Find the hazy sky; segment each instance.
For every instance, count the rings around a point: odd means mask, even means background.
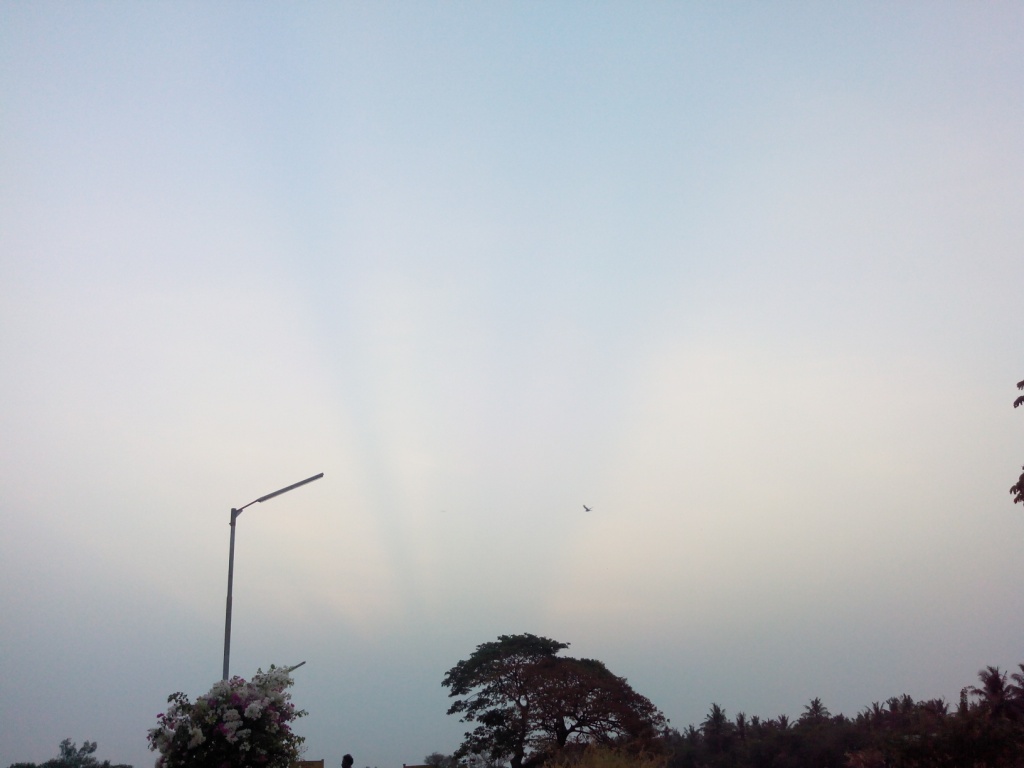
[[[230,508],[321,471],[324,479],[246,511],[237,522],[232,672],[305,661],[294,690],[310,758],[392,768],[456,748],[466,727],[446,715],[445,671],[498,634],[529,632],[572,643],[569,654],[602,659],[681,727],[700,722],[714,701],[733,714],[798,716],[813,696],[846,715],[893,695],[954,700],[982,666],[1024,662],[1024,510],[1007,493],[1024,463],[1024,414],[1010,408],[1024,370],[1024,7],[1020,3],[378,2],[233,3],[6,2],[0,10],[0,766],[53,757],[62,738],[98,740],[100,758],[152,766],[144,737],[172,692],[204,693],[221,673]]]

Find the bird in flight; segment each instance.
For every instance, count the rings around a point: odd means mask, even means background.
[[[586,512],[592,511],[591,510],[591,508],[584,504],[583,507]]]

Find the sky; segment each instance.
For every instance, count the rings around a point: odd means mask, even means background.
[[[201,695],[221,676],[230,509],[321,471],[323,479],[243,511],[236,528],[231,673],[308,662],[294,674],[307,758],[389,768],[456,750],[466,726],[448,716],[444,672],[498,635],[529,632],[572,644],[567,654],[602,660],[681,727],[700,723],[714,701],[730,715],[798,716],[813,697],[848,716],[894,695],[955,700],[986,664],[1013,670],[1024,658],[1024,510],[1007,494],[1024,464],[1024,415],[1010,407],[1024,373],[1021,290],[1024,280],[1024,5],[998,2],[589,2],[5,3],[0,14],[0,765],[53,758],[62,739],[98,741],[100,760],[152,766],[145,738],[172,692]]]

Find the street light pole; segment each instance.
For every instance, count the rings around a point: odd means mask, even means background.
[[[236,520],[243,510],[254,504],[263,502],[323,477],[323,472],[263,496],[239,508],[232,508],[230,519],[230,535],[226,613],[224,641],[223,670],[223,680],[228,680],[232,608],[233,566],[235,543],[235,530]]]

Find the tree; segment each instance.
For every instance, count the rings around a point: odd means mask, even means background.
[[[437,752],[434,752],[427,755],[424,759],[424,765],[434,768],[456,768],[457,762],[452,756]]]
[[[712,753],[717,754],[725,751],[729,748],[734,727],[726,715],[725,711],[716,703],[712,703],[711,708],[701,725],[701,729],[705,742]]]
[[[97,743],[86,740],[80,748],[69,739],[64,739],[59,746],[59,757],[42,764],[46,768],[90,768],[97,765],[98,761],[93,755],[97,748]]]
[[[150,749],[159,753],[156,768],[251,768],[255,765],[265,768],[287,768],[300,757],[304,740],[291,729],[293,721],[305,715],[305,711],[296,708],[287,689],[294,683],[289,674],[295,667],[279,668],[272,665],[266,673],[259,669],[250,682],[236,676],[216,683],[207,694],[198,696],[193,703],[181,691],[168,697],[169,709],[157,716],[158,726],[149,730],[148,738]]]
[[[1010,487],[1010,492],[1013,497],[1013,503],[1024,503],[1024,473],[1022,473],[1016,484]],[[1024,403],[1024,395],[1017,397],[1013,404],[1015,409]],[[1024,390],[1024,380],[1017,383],[1018,390]]]
[[[969,691],[980,699],[980,704],[987,717],[995,719],[1002,718],[1013,718],[1017,716],[1014,700],[1015,686],[1007,684],[1007,673],[1001,671],[999,667],[990,665],[977,673],[982,686],[970,686]]]
[[[8,768],[133,768],[130,766],[121,764],[113,765],[107,760],[100,762],[94,755],[97,749],[97,742],[85,740],[80,748],[69,737],[60,742],[58,756],[38,765],[33,763],[14,763]]]
[[[819,697],[814,697],[809,704],[804,707],[804,712],[799,719],[799,723],[814,725],[820,725],[828,721],[831,715],[828,709],[823,703]]]
[[[1010,677],[1014,681],[1007,686],[1007,690],[1010,700],[1010,705],[1012,708],[1015,716],[1019,721],[1024,722],[1024,662],[1018,665],[1020,672],[1014,672]]]
[[[613,675],[601,661],[557,656],[570,645],[530,634],[502,635],[496,641],[480,644],[472,655],[449,670],[441,684],[450,689],[450,697],[458,697],[447,713],[460,715],[462,722],[477,723],[454,755],[459,758],[475,755],[490,761],[508,761],[513,768],[533,768],[569,746],[592,744],[621,747],[639,751],[654,745],[667,720],[650,701],[633,690],[624,678]]]

